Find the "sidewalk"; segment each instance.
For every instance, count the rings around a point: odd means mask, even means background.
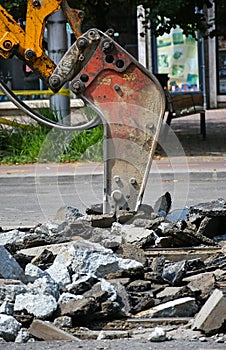
[[[219,109],[215,110],[210,110],[206,112],[206,128],[207,136],[204,142],[200,134],[199,119],[199,114],[195,115],[172,120],[171,127],[175,132],[181,143],[184,149],[186,156],[191,157],[196,157],[196,158],[204,161],[208,161],[208,158],[217,160],[218,156],[220,158],[226,158],[226,109]]]
[[[207,111],[206,116],[206,124],[207,134],[205,142],[200,134],[199,119],[199,115],[185,117],[172,120],[171,127],[179,140],[181,149],[184,151],[184,155],[177,155],[176,149],[174,156],[169,159],[159,146],[157,149],[152,168],[152,172],[160,172],[167,173],[172,171],[172,158],[173,158],[173,171],[180,172],[187,172],[189,168],[189,173],[202,172],[226,172],[226,109],[216,110]],[[15,165],[8,166],[4,165],[0,165],[0,178],[22,177],[47,176],[75,176],[96,175],[103,174],[103,164],[99,163],[83,162],[78,162],[74,163],[57,163],[37,164]]]

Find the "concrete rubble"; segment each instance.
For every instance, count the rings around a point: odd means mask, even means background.
[[[183,210],[179,217],[169,211],[171,200],[169,193],[158,200],[154,211],[149,205],[142,205],[138,213],[122,212],[116,215],[103,213],[101,205],[90,207],[84,215],[78,209],[71,207],[60,208],[53,223],[44,223],[32,228],[4,231],[0,230],[0,338],[8,342],[25,342],[43,340],[64,340],[132,338],[140,338],[155,342],[187,337],[202,339],[214,336],[218,342],[226,342],[226,203],[222,198],[205,204],[201,203]]]

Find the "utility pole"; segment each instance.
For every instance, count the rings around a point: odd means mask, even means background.
[[[60,60],[68,49],[67,45],[68,41],[67,39],[66,24],[66,20],[62,10],[59,10],[48,18],[47,26],[48,44],[48,50],[49,56],[55,64],[58,64]],[[50,109],[55,112],[57,117],[59,121],[63,122],[65,124],[70,124],[70,97],[57,94],[50,97]],[[68,84],[64,84],[63,88],[68,88]]]

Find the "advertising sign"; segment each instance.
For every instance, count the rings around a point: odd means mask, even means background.
[[[169,78],[169,90],[176,91],[198,90],[199,86],[198,71],[198,56],[197,41],[192,36],[186,37],[182,31],[179,27],[172,30],[169,34],[165,34],[157,38],[157,46],[158,68],[158,73],[162,74],[163,73],[168,74]]]

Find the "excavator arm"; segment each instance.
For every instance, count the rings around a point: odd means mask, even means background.
[[[65,0],[28,0],[26,16],[26,26],[24,30],[5,9],[0,4],[0,56],[6,59],[16,55],[28,65],[48,85],[48,79],[55,69],[55,64],[47,55],[43,47],[44,33],[47,17],[54,13],[62,8],[63,12],[69,23],[76,37],[81,36],[80,27],[84,15],[83,11],[71,9]]]
[[[66,82],[70,82],[71,91],[94,109],[104,125],[104,194],[103,203],[104,213],[115,212],[122,210],[137,211],[142,201],[152,161],[159,135],[165,107],[165,100],[164,93],[157,79],[134,58],[113,40],[112,31],[104,33],[96,29],[91,29],[81,35],[77,32],[78,38],[56,66],[43,51],[41,44],[43,37],[43,25],[47,16],[58,10],[61,6],[70,23],[78,23],[79,13],[69,11],[66,1],[58,1],[34,0],[28,2],[27,24],[25,32],[1,9],[1,17],[7,17],[4,21],[5,31],[8,27],[8,32],[2,33],[0,44],[0,54],[6,58],[15,53],[24,60],[48,82],[49,87],[56,93]],[[28,111],[4,86],[0,85],[5,93],[21,108],[32,116],[32,111]],[[94,120],[83,128],[94,127],[98,122]],[[34,27],[32,31],[28,29],[33,23]],[[15,35],[17,28],[21,30]]]

